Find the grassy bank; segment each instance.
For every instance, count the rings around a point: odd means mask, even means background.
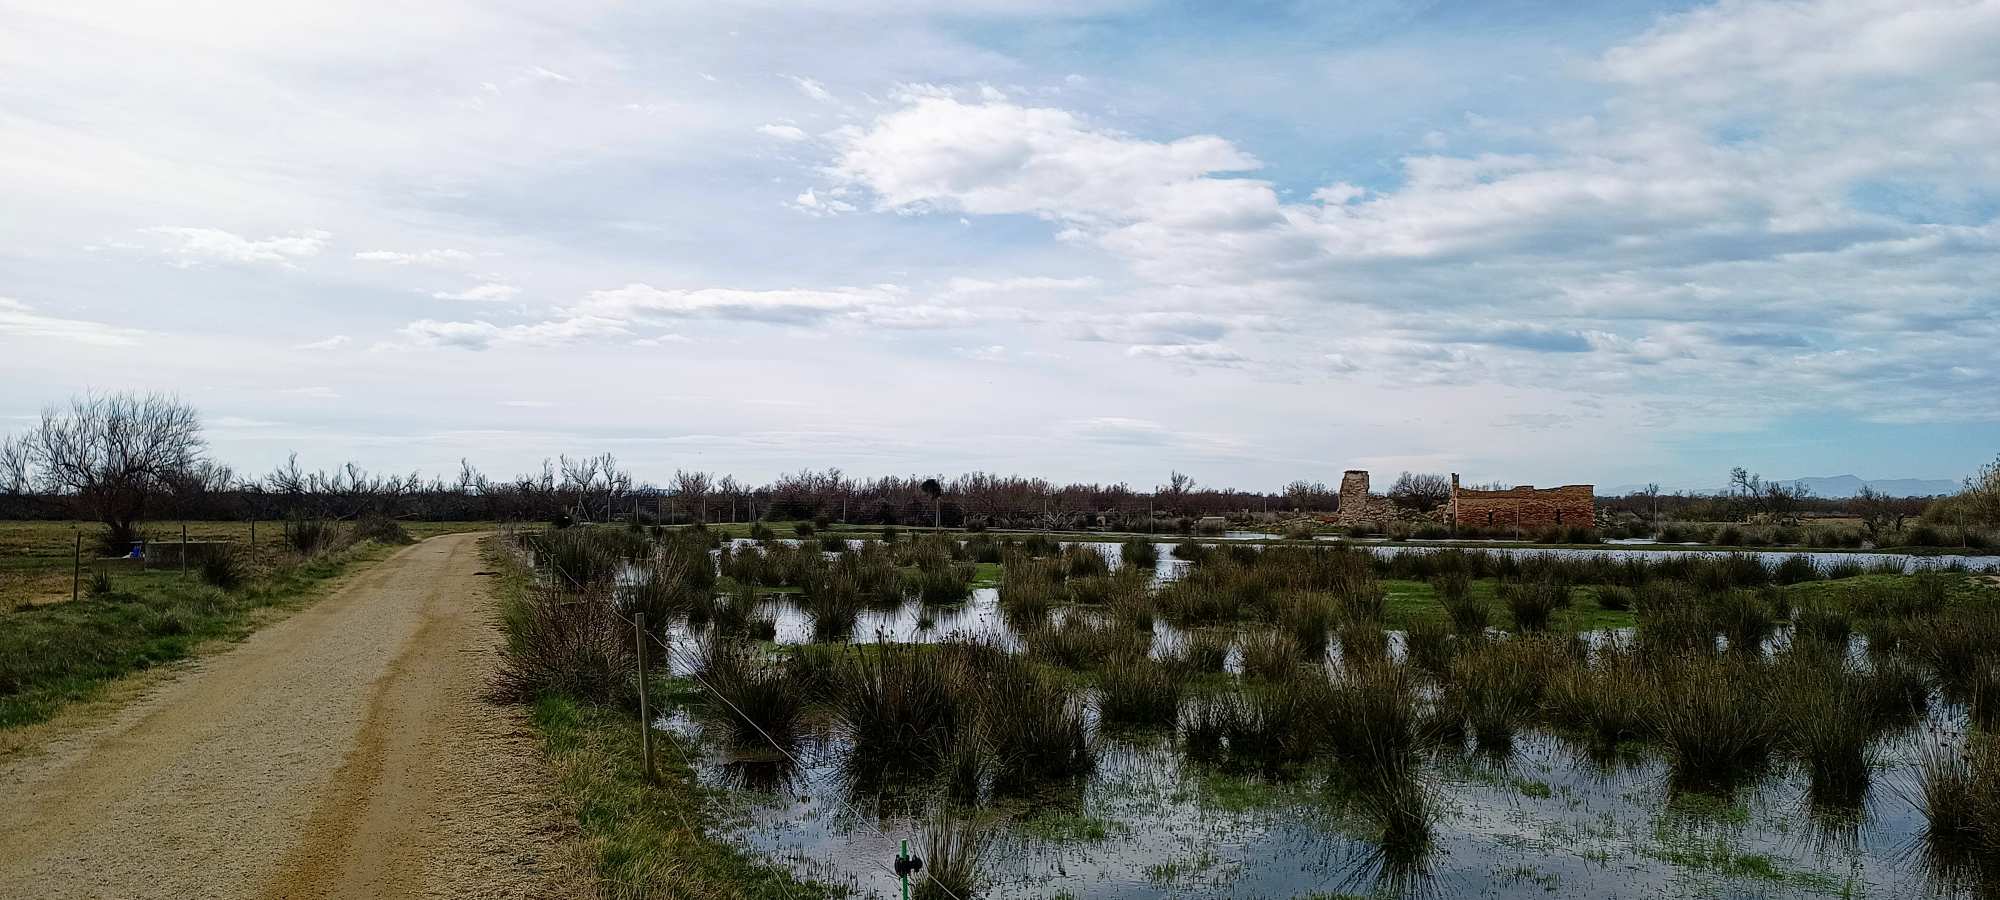
[[[561,801],[578,826],[596,879],[595,896],[609,898],[655,898],[787,900],[847,896],[842,889],[795,879],[787,871],[761,862],[714,832],[713,823],[727,811],[725,795],[700,786],[688,764],[696,751],[664,732],[655,731],[656,780],[646,778],[638,737],[637,712],[620,706],[594,703],[567,694],[545,691],[532,700],[532,720],[541,736]],[[504,574],[498,587],[513,640],[518,643],[532,597],[528,571],[495,538],[486,544],[491,566]],[[663,701],[675,692],[664,680],[657,682],[652,694]]]
[[[86,569],[81,599],[69,601],[73,523],[0,523],[0,571],[6,571],[9,595],[0,605],[0,730],[45,721],[69,705],[94,698],[111,681],[128,674],[183,660],[243,637],[259,627],[324,595],[332,579],[391,554],[396,548],[369,541],[304,557],[275,545],[265,546],[265,528],[259,527],[259,551],[253,558],[246,553],[239,586],[227,590],[204,582],[196,573],[98,563]],[[204,536],[223,540],[238,526],[247,539],[248,524],[204,523]],[[92,591],[91,572],[102,571],[108,578],[108,590]],[[52,581],[60,584],[53,597],[42,587]],[[422,533],[438,533],[450,526],[433,526]],[[274,540],[282,539],[273,523]],[[60,555],[47,549],[60,545]]]

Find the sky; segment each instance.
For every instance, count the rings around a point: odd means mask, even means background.
[[[44,405],[84,391],[169,390],[203,410],[214,454],[245,472],[265,472],[296,451],[303,465],[455,473],[462,458],[503,477],[557,454],[614,453],[643,480],[695,468],[752,480],[828,465],[859,475],[996,471],[1148,488],[1180,469],[1204,484],[1270,490],[1296,478],[1336,483],[1343,469],[1459,471],[1474,482],[1721,485],[1734,464],[1770,475],[1962,478],[2000,446],[2000,0],[1729,0],[1714,4],[1526,2],[1184,3],[1131,0],[807,0],[784,3],[36,3],[0,2],[0,432],[27,428]]]

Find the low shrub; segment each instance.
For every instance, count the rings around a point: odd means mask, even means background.
[[[399,522],[385,516],[366,516],[356,521],[352,527],[351,534],[355,541],[372,541],[386,545],[407,545],[415,542]]]
[[[548,695],[568,695],[587,702],[620,705],[636,697],[632,633],[616,615],[607,597],[576,598],[554,590],[538,590],[508,608],[509,638],[494,693],[503,700],[527,703]]]

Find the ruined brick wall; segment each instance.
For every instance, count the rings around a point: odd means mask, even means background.
[[[1454,473],[1452,495],[1449,507],[1451,517],[1459,526],[1538,528],[1560,526],[1590,527],[1595,524],[1594,485],[1569,485],[1548,489],[1520,486],[1505,490],[1491,491],[1458,488],[1458,476]]]
[[[1370,494],[1370,474],[1363,470],[1347,470],[1343,475],[1340,489],[1337,521],[1342,525],[1363,524],[1382,524],[1396,519],[1397,511],[1385,496]]]

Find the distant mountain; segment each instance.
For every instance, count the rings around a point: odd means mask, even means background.
[[[1836,476],[1810,477],[1782,480],[1781,483],[1807,488],[1814,496],[1837,499],[1856,496],[1864,485],[1892,497],[1934,496],[1957,493],[1963,486],[1956,480],[1903,478],[1889,479],[1865,479],[1849,474]],[[1618,485],[1598,489],[1600,496],[1623,496],[1644,490],[1645,485]],[[1728,492],[1724,487],[1687,489],[1662,485],[1662,493],[1681,493],[1715,494]]]
[[[1815,496],[1834,498],[1845,498],[1857,495],[1864,485],[1891,497],[1929,496],[1956,493],[1962,486],[1960,482],[1946,479],[1918,479],[1910,478],[1865,480],[1851,474],[1825,477],[1809,477],[1790,480],[1785,483],[1806,488]]]

